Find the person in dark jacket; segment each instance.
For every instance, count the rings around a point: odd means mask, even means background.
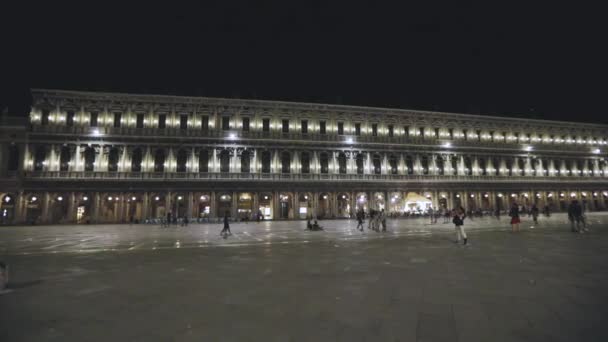
[[[509,210],[509,215],[511,218],[512,232],[518,232],[519,230],[520,218],[519,213],[519,209],[518,204],[514,202],[511,207],[510,212]]]
[[[583,226],[581,230],[581,223],[585,224],[584,223],[583,218],[583,211],[582,207],[578,201],[579,200],[573,199],[568,208],[568,217],[571,224],[571,231],[576,232],[583,233],[583,230],[587,231],[589,230]]]
[[[466,215],[464,210],[461,206],[459,209],[453,210],[453,218],[452,222],[456,225],[455,226],[457,234],[457,243],[459,243],[461,239],[461,236],[464,241],[464,245],[466,245],[468,240],[467,237],[466,233],[463,226]]]
[[[539,210],[535,203],[532,207],[531,209],[531,213],[533,218],[534,223],[537,224],[538,222]]]
[[[224,216],[223,223],[223,228],[221,232],[221,235],[225,235],[227,234],[232,235],[230,229],[228,214],[228,212],[226,212]]]

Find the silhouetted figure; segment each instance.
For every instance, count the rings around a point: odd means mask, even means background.
[[[225,235],[227,234],[232,235],[230,229],[228,214],[228,212],[226,212],[224,216],[223,223],[223,228],[221,232],[221,235]]]

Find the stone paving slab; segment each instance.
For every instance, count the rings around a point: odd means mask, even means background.
[[[18,242],[17,227],[1,228],[4,246],[10,246],[11,253],[0,254],[11,266],[11,292],[0,296],[0,341],[411,341],[608,341],[608,227],[602,222],[604,215],[597,215],[590,234],[573,234],[559,217],[544,226],[513,234],[500,227],[483,226],[483,220],[478,221],[479,228],[471,230],[471,247],[453,244],[453,229],[422,235],[402,235],[389,238],[373,232],[365,232],[363,239],[348,239],[348,228],[314,239],[296,229],[288,240],[266,240],[260,244],[254,239],[222,245],[230,248],[130,248],[129,238],[100,238],[99,245],[112,250],[80,253],[62,246],[53,247],[58,253],[14,253],[21,248],[30,251],[56,245],[50,233],[62,227],[28,227],[41,235],[40,241],[34,233],[25,241]],[[249,230],[251,236],[264,236],[266,227],[259,232]],[[87,230],[91,228],[67,227],[67,231]],[[288,223],[273,228],[288,231]],[[86,241],[92,248],[98,243],[93,239]],[[171,234],[160,230],[155,238]],[[304,237],[309,243],[294,243]],[[165,242],[170,243],[175,236],[169,235]]]

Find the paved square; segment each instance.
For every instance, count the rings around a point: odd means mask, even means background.
[[[467,221],[471,246],[456,245],[453,224],[430,224],[425,220],[392,220],[387,233],[358,232],[353,221],[323,221],[326,232],[305,232],[303,222],[232,224],[233,235],[225,239],[219,237],[220,224],[168,229],[146,225],[1,227],[0,259],[10,264],[12,292],[0,296],[0,341],[408,341],[608,341],[608,215],[595,213],[588,215],[592,224],[590,234],[571,234],[564,215],[555,215],[533,227],[527,218],[520,234],[509,233],[506,218],[499,222],[490,218]]]

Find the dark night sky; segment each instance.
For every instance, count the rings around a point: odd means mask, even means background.
[[[199,7],[111,7],[89,5],[79,8],[42,8],[17,10],[15,15],[3,13],[11,34],[2,58],[3,67],[1,100],[15,112],[27,107],[28,89],[32,87],[286,100],[437,110],[563,120],[608,123],[605,102],[608,54],[605,49],[607,26],[599,8],[518,7],[430,6],[425,5],[389,7],[372,2],[366,5],[328,5],[323,2],[306,2],[290,5],[267,2],[222,1]]]

